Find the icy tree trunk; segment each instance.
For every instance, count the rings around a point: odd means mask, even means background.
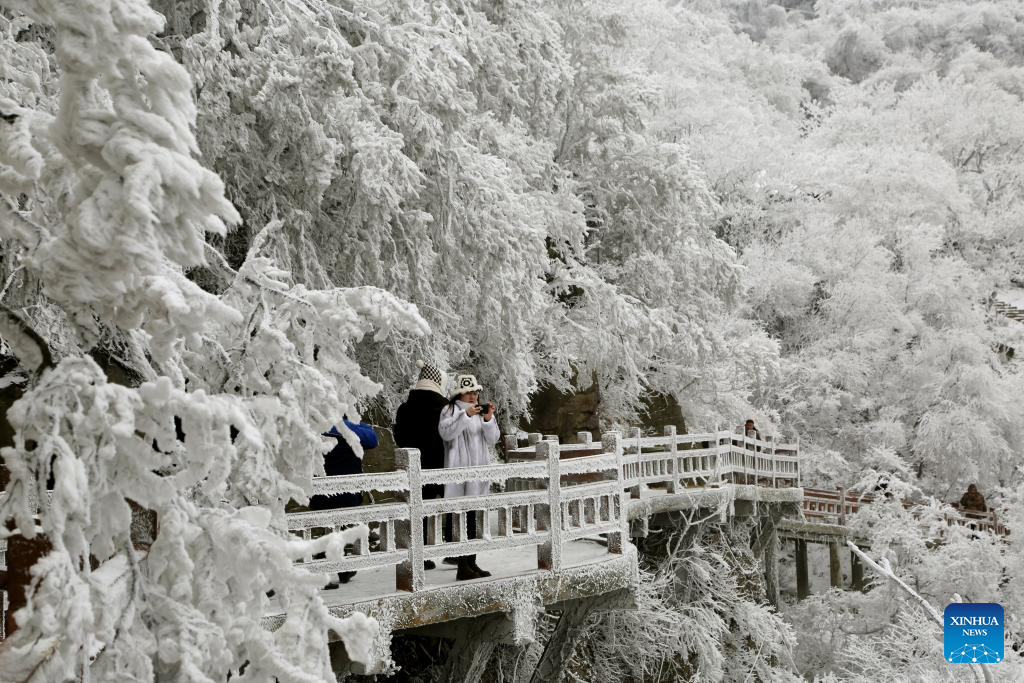
[[[483,674],[497,644],[495,640],[487,638],[477,637],[471,634],[466,634],[456,640],[451,651],[443,680],[450,681],[461,681],[465,683],[476,683],[481,680]]]
[[[560,681],[577,643],[581,637],[584,624],[596,605],[595,599],[577,600],[562,610],[555,628],[545,648],[531,679],[531,683],[550,683]]]

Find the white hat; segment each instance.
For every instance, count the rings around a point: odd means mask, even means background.
[[[418,379],[414,386],[414,389],[430,390],[442,395],[444,395],[443,387],[444,383],[444,373],[436,366],[420,360],[416,363],[420,369]]]
[[[451,393],[451,397],[453,398],[464,393],[475,392],[481,391],[483,387],[478,382],[474,375],[470,374],[461,374],[457,376],[456,381]]]

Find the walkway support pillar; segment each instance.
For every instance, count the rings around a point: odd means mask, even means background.
[[[798,600],[802,600],[806,598],[810,595],[810,591],[808,567],[807,541],[798,538],[795,542],[795,555],[797,582],[797,594]]]
[[[851,552],[851,589],[861,591],[864,589],[864,567],[859,557],[855,554]]]
[[[830,585],[835,588],[842,588],[842,572],[840,546],[838,543],[829,543],[829,557]]]
[[[770,530],[766,532],[768,536],[765,542],[763,554],[766,598],[770,604],[778,608],[780,603],[779,594],[778,555],[778,542],[777,531],[772,523]]]

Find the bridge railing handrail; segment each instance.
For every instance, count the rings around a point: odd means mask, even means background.
[[[827,489],[804,488],[804,496],[801,504],[804,517],[826,520],[830,523],[845,525],[849,516],[859,511],[861,505],[872,503],[877,496],[872,493],[863,493],[842,488],[833,490]],[[998,518],[994,510],[984,512],[960,510],[958,504],[950,504],[951,511],[945,511],[944,516],[948,523],[974,527],[981,530],[989,530],[998,535],[1006,535],[1008,531]],[[902,504],[905,509],[912,509],[919,506],[911,501],[903,500]],[[840,506],[840,498],[844,502]]]
[[[398,496],[399,501],[287,514],[288,531],[311,539],[315,529],[338,530],[354,524],[375,523],[380,540],[374,548],[361,539],[354,544],[354,554],[332,559],[307,557],[303,559],[309,570],[323,573],[395,566],[397,590],[418,591],[424,586],[423,560],[529,545],[537,546],[538,569],[559,569],[563,544],[585,536],[606,534],[610,553],[622,553],[628,538],[628,496],[639,495],[642,484],[664,484],[670,493],[689,485],[716,485],[747,470],[762,477],[795,482],[799,475],[795,447],[781,450],[775,442],[738,438],[742,450],[733,444],[735,435],[727,431],[681,435],[670,425],[660,437],[623,438],[619,432],[608,432],[596,443],[588,432],[577,435],[581,443],[561,445],[554,439],[532,435],[530,446],[505,450],[511,462],[472,467],[422,470],[416,449],[396,449],[396,472],[315,478],[312,492],[322,495],[385,490]],[[421,487],[426,484],[454,484],[472,481],[506,484],[506,491],[479,496],[423,500]],[[474,516],[479,538],[468,538],[469,517]],[[444,517],[451,515],[451,539],[442,534]],[[751,460],[729,464],[727,455],[732,451]]]
[[[471,467],[422,470],[416,449],[396,449],[396,472],[320,478],[314,482],[313,492],[323,494],[384,490],[397,494],[400,501],[286,514],[288,531],[312,539],[315,529],[338,530],[355,523],[376,523],[380,542],[376,548],[359,539],[353,546],[354,553],[341,558],[306,557],[303,561],[310,570],[323,573],[396,566],[396,589],[416,592],[424,586],[423,560],[526,545],[538,546],[538,569],[559,569],[563,542],[593,534],[608,534],[610,551],[621,553],[627,539],[627,509],[623,501],[621,437],[610,432],[601,443],[589,446],[606,451],[600,454],[563,460],[559,457],[559,445],[551,441],[537,442],[538,460]],[[422,500],[423,484],[451,484],[475,481],[504,483],[511,479],[536,481],[545,487],[475,496]],[[443,517],[451,515],[452,538],[446,540],[442,533]],[[469,538],[467,531],[470,516],[475,516],[479,538]],[[586,483],[573,482],[572,476],[591,475]],[[498,534],[492,533],[492,518],[496,516]]]

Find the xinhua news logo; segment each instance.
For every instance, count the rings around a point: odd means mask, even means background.
[[[944,656],[947,661],[953,663],[999,663],[1004,657],[1004,608],[996,603],[951,603],[944,609]]]

